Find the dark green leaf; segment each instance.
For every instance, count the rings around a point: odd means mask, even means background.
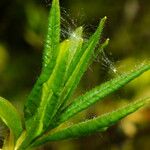
[[[58,129],[46,134],[42,137],[37,140],[32,146],[36,146],[44,143],[49,141],[53,141],[62,140],[70,138],[76,138],[87,135],[93,133],[97,131],[102,131],[106,128],[109,127],[114,124],[121,119],[130,114],[134,112],[149,102],[150,102],[150,97],[132,103],[124,107],[110,113],[107,113],[99,117],[82,122],[63,129]]]
[[[69,106],[64,109],[62,115],[60,115],[58,120],[56,122],[59,124],[67,120],[71,117],[78,113],[79,112],[87,108],[96,102],[103,99],[104,97],[113,92],[119,89],[123,86],[125,85],[132,80],[136,78],[146,71],[150,69],[150,65],[148,64],[146,65],[140,66],[135,70],[131,72],[123,74],[97,87],[96,87],[90,91],[74,100]]]
[[[99,47],[97,51],[96,49],[96,53],[95,51],[93,58],[96,59],[101,52],[107,47],[109,43],[109,39],[106,39],[104,43],[102,43]]]
[[[47,37],[44,51],[43,62],[43,67],[42,72],[40,76],[34,86],[29,96],[24,108],[24,112],[26,124],[27,129],[28,128],[32,122],[34,116],[37,111],[38,106],[39,107],[41,99],[42,89],[43,83],[47,81],[49,78],[56,63],[56,61],[59,49],[59,45],[60,29],[60,14],[59,1],[57,0],[53,0],[52,7],[50,12],[48,30]]]
[[[56,60],[57,54],[58,54],[60,38],[60,15],[59,0],[53,0],[53,1],[49,17],[48,29],[46,41],[44,50],[43,59],[43,69],[52,61],[53,63],[53,60]]]

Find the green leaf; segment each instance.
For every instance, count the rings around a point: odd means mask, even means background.
[[[69,39],[70,43],[69,54],[69,58],[68,65],[67,69],[65,82],[67,82],[68,79],[72,73],[76,65],[76,64],[79,60],[79,57],[78,59],[77,54],[79,54],[80,53],[82,49],[81,50],[83,41],[82,35],[83,29],[82,27],[78,27],[71,35]],[[81,53],[80,56],[82,55]]]
[[[14,107],[10,102],[5,99],[1,97],[0,98],[0,117],[2,121],[6,124],[13,134],[14,136],[15,142],[20,135],[23,129],[22,126],[21,119],[18,113]]]
[[[83,47],[80,51],[77,51],[71,64],[69,68],[72,71],[68,71],[69,73],[70,74],[66,77],[69,77],[63,91],[62,98],[63,96],[63,101],[64,101],[61,107],[63,107],[66,102],[70,97],[78,84],[83,74],[87,68],[90,60],[92,56],[92,54],[98,43],[101,36],[102,31],[106,20],[106,17],[104,17],[100,22],[100,23],[96,31],[91,37],[88,41]]]
[[[43,57],[43,68],[44,68],[52,61],[56,59],[58,52],[59,45],[60,39],[60,13],[59,0],[53,0],[52,5],[50,12],[49,18],[48,29],[47,36],[45,44],[44,52]]]
[[[42,97],[42,99],[39,107],[38,110],[37,116],[41,116],[41,118],[38,117],[40,122],[39,125],[41,129],[39,130],[45,130],[49,125],[51,120],[55,114],[57,110],[57,108],[59,104],[61,99],[60,98],[61,94],[64,84],[64,82],[68,60],[69,52],[68,50],[70,46],[70,42],[69,40],[65,40],[62,44],[61,42],[60,51],[57,60],[55,68],[54,68],[53,72],[48,81],[43,84]]]
[[[107,113],[99,117],[82,122],[63,129],[59,129],[55,131],[48,133],[38,139],[32,146],[36,146],[44,143],[50,141],[54,141],[67,139],[72,138],[76,138],[90,134],[91,134],[97,131],[103,131],[106,127],[106,129],[111,126],[117,122],[121,119],[134,112],[149,102],[150,102],[150,97],[144,99],[136,101],[124,107],[110,113]]]
[[[97,49],[93,56],[93,59],[96,59],[99,54],[108,46],[109,42],[109,38],[107,38],[104,43],[103,43],[99,46],[98,51]],[[92,60],[92,62],[93,62],[93,61]]]
[[[57,58],[56,64],[50,77],[47,82],[46,82],[43,84],[42,95],[39,107],[38,106],[37,112],[34,116],[34,118],[28,122],[28,126],[24,141],[23,142],[20,146],[21,149],[26,149],[26,148],[35,138],[39,136],[47,130],[50,124],[51,120],[55,114],[56,113],[59,102],[62,89],[64,85],[64,81],[66,69],[67,68],[68,56],[68,50],[70,43],[70,41],[69,40],[65,40],[65,41],[61,43],[60,50],[59,54]]]
[[[56,63],[56,61],[59,49],[60,33],[60,14],[59,1],[57,0],[53,0],[53,1],[50,13],[49,20],[48,30],[46,42],[44,51],[43,60],[43,65],[42,72],[40,76],[36,82],[32,90],[24,107],[24,114],[26,123],[26,127],[28,127],[33,118],[33,117],[37,111],[37,107],[38,108],[40,104],[42,91],[42,87],[43,83],[47,81],[49,78]]]
[[[76,59],[73,59],[76,57],[74,57],[81,49],[83,41],[82,36],[82,31],[83,31],[82,27],[78,27],[71,35],[68,40],[69,41],[68,50],[69,55],[68,58],[69,58],[67,64],[65,75],[64,87],[63,87],[62,91],[63,91],[63,90],[68,79],[71,73],[71,70],[74,69],[72,65],[71,66],[72,62]],[[63,93],[64,92],[62,92],[60,98],[59,102],[60,100],[60,102],[58,106],[58,109],[63,102]]]
[[[70,105],[63,110],[61,115],[59,117],[57,121],[56,119],[57,124],[59,124],[67,120],[78,113],[87,108],[98,101],[103,99],[106,96],[119,89],[123,86],[125,85],[132,80],[136,78],[146,71],[150,69],[150,64],[146,64],[148,65],[144,65],[140,66],[135,70],[131,72],[123,74],[97,87],[96,87],[90,91],[74,100]]]

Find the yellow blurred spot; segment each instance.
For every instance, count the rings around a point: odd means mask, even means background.
[[[8,59],[8,53],[5,47],[0,44],[0,72],[4,69],[7,63]]]

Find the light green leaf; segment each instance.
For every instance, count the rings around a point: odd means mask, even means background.
[[[60,115],[58,120],[56,121],[58,125],[59,124],[67,120],[71,117],[75,115],[83,110],[87,108],[98,101],[103,99],[106,96],[119,89],[123,86],[125,85],[132,80],[136,78],[146,71],[150,69],[150,64],[146,64],[148,65],[144,65],[137,67],[137,69],[128,73],[125,73],[97,87],[96,87],[90,91],[74,100],[70,105],[63,110],[61,115]]]
[[[55,114],[56,113],[60,98],[61,93],[64,83],[65,74],[67,66],[68,58],[68,50],[70,43],[70,41],[69,40],[65,40],[65,41],[61,43],[60,50],[59,54],[57,58],[56,65],[54,68],[52,73],[48,81],[43,84],[42,95],[39,107],[38,106],[37,112],[34,116],[33,119],[28,122],[28,126],[26,135],[24,140],[20,147],[22,149],[26,149],[27,145],[29,145],[32,141],[35,138],[39,136],[49,128],[50,122],[52,118]]]
[[[15,142],[20,135],[23,129],[22,126],[21,119],[18,113],[14,107],[10,102],[5,99],[1,97],[0,98],[0,118],[8,127],[10,129],[14,136]]]
[[[63,96],[63,101],[64,101],[61,107],[63,107],[63,106],[70,97],[78,84],[83,74],[87,68],[90,60],[92,56],[92,54],[98,43],[101,36],[102,31],[106,20],[106,17],[104,17],[100,22],[100,23],[96,31],[91,37],[88,41],[82,48],[81,50],[76,53],[74,58],[69,68],[72,71],[68,71],[69,73],[70,74],[66,77],[69,77],[63,91],[62,98]]]
[[[70,60],[69,58],[69,64],[70,64],[74,57],[75,53],[76,53],[81,41],[83,41],[82,35],[83,29],[82,27],[83,26],[79,27],[73,32],[71,34],[69,38],[70,42],[71,42],[69,52],[70,50],[70,55],[69,53],[70,57],[69,56]]]
[[[74,69],[72,65],[71,67],[72,62],[75,60],[74,57],[81,49],[83,41],[82,36],[82,29],[83,31],[82,27],[78,27],[71,35],[68,40],[69,41],[68,48],[68,55],[69,53],[67,65],[66,69],[65,76],[64,86],[62,90],[63,91],[63,90],[68,79],[71,73],[71,69]],[[57,108],[61,107],[60,106],[63,102],[63,94],[62,94],[63,92],[62,92],[60,98],[59,103]]]
[[[83,41],[82,35],[83,29],[82,27],[78,27],[71,35],[69,39],[70,43],[69,54],[69,58],[67,70],[66,74],[66,78],[65,82],[66,82],[73,71],[75,67],[76,64],[79,60],[78,61],[76,55],[81,52],[82,45]]]
[[[121,119],[134,112],[149,102],[150,102],[150,97],[144,99],[136,101],[124,107],[110,113],[107,113],[99,117],[82,122],[74,125],[72,125],[66,128],[62,129],[55,130],[46,134],[42,137],[41,137],[31,146],[36,146],[44,143],[50,141],[64,140],[65,139],[76,138],[90,134],[91,134],[97,131],[102,131],[106,128],[111,126],[117,122]]]
[[[57,60],[56,65],[51,76],[50,77],[48,81],[43,84],[42,99],[39,107],[38,110],[37,116],[41,116],[43,117],[39,119],[40,121],[41,129],[44,130],[48,127],[51,120],[57,111],[57,108],[59,104],[61,99],[60,98],[62,90],[64,85],[64,81],[67,67],[69,52],[70,42],[69,40],[65,40],[62,44],[61,42],[60,51]]]
[[[30,122],[32,121],[33,117],[37,111],[37,107],[38,108],[40,104],[42,91],[42,87],[43,83],[47,81],[49,78],[56,63],[56,61],[59,49],[60,35],[60,12],[59,1],[57,0],[53,0],[53,1],[49,17],[49,21],[47,37],[44,51],[43,60],[43,65],[42,72],[40,76],[34,86],[32,90],[24,107],[24,112],[26,124],[26,127],[30,126]]]

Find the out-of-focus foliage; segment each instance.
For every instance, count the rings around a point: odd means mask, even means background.
[[[150,57],[150,0],[119,0],[115,1],[111,0],[62,0],[61,2],[63,16],[62,20],[63,34],[64,36],[69,35],[70,31],[75,27],[80,25],[84,25],[89,34],[94,30],[98,23],[99,19],[106,15],[108,19],[105,29],[105,33],[103,39],[107,37],[111,39],[105,55],[100,56],[91,67],[84,76],[80,85],[77,91],[77,95],[102,82],[107,80],[119,73],[129,70],[130,66],[142,60],[148,60]],[[51,2],[50,0],[28,0],[24,1],[18,0],[0,0],[0,95],[12,100],[17,99],[17,101],[12,101],[18,109],[22,110],[21,106],[33,84],[37,78],[37,74],[40,70],[41,55],[47,24],[48,13]],[[103,147],[103,150],[111,149],[114,150],[119,150],[120,146],[124,150],[131,150],[138,149],[149,150],[150,144],[150,109],[146,107],[145,109],[130,116],[117,125],[113,127],[103,134],[98,134],[77,140],[67,141],[44,146],[46,147],[42,149],[67,150],[78,150],[82,149],[91,150],[98,149]],[[95,105],[87,112],[81,113],[79,118],[74,118],[74,121],[84,120],[83,117],[90,118],[111,110],[115,107],[117,108],[122,105],[133,99],[148,95],[150,92],[150,73],[148,72],[113,95],[108,97],[106,101],[101,106]],[[63,18],[67,19],[68,21],[64,23]],[[113,71],[116,66],[117,71]],[[86,34],[85,38],[89,36]],[[117,98],[119,101],[115,102]]]

